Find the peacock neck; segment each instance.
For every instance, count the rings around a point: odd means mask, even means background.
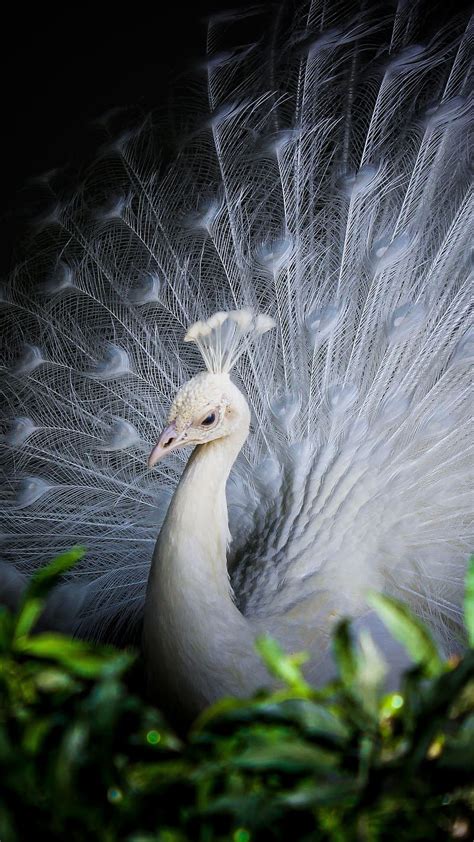
[[[219,605],[224,612],[233,604],[227,568],[227,546],[231,538],[228,527],[228,517],[226,495],[226,483],[233,463],[242,444],[225,438],[199,446],[192,453],[171,503],[159,537],[156,551],[161,574],[175,584],[180,583],[180,589],[196,609],[212,604],[214,611]]]
[[[248,432],[248,427],[224,438],[197,447],[191,456],[172,500],[155,549],[146,597],[143,645],[153,691],[162,699],[164,694],[169,705],[186,706],[190,716],[222,694],[224,688],[230,693],[243,693],[247,690],[242,660],[245,654],[253,650],[253,637],[248,623],[234,604],[227,568],[227,546],[230,539],[226,498],[226,484],[231,468]]]

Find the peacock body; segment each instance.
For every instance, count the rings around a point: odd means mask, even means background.
[[[50,182],[51,205],[38,227],[34,253],[12,275],[2,295],[2,388],[7,408],[1,446],[4,472],[1,537],[3,598],[13,598],[29,573],[57,552],[79,542],[87,545],[87,557],[51,600],[46,621],[81,635],[131,642],[139,639],[144,617],[144,651],[153,690],[190,715],[225,692],[245,694],[269,681],[253,649],[255,635],[268,630],[287,648],[311,651],[307,672],[316,682],[330,673],[329,637],[332,625],[343,615],[356,617],[356,629],[370,631],[396,674],[401,658],[367,607],[367,590],[374,589],[400,597],[428,623],[446,651],[462,645],[461,609],[465,563],[472,546],[472,448],[469,367],[473,357],[469,247],[474,212],[468,164],[473,27],[461,17],[430,33],[420,7],[402,2],[391,12],[372,4],[314,2],[289,11],[279,5],[263,36],[231,50],[218,47],[235,25],[246,37],[257,12],[220,14],[210,20],[206,69],[208,116],[191,114],[174,164],[158,165],[148,124],[109,140],[73,199],[58,198]],[[146,457],[163,432],[148,466]]]

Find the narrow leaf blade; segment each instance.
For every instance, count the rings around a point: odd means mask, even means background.
[[[428,631],[422,622],[416,618],[404,604],[391,597],[376,593],[371,593],[368,598],[368,602],[375,610],[394,638],[404,646],[415,664],[423,666],[429,676],[434,677],[442,673],[444,669],[443,662]]]
[[[474,556],[469,560],[466,582],[464,608],[465,623],[466,627],[469,646],[474,648]]]

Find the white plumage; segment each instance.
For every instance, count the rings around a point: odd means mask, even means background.
[[[109,144],[72,201],[55,198],[39,227],[34,253],[12,276],[2,295],[2,388],[8,408],[2,446],[4,473],[1,533],[5,597],[10,598],[28,573],[61,549],[81,541],[89,548],[86,560],[50,603],[50,620],[77,633],[126,641],[138,640],[153,549],[161,527],[147,596],[144,647],[152,684],[172,704],[191,714],[224,692],[247,693],[266,680],[252,647],[255,633],[268,629],[288,648],[308,648],[313,656],[307,670],[316,682],[331,672],[328,644],[331,625],[343,614],[357,617],[357,628],[368,627],[397,670],[399,658],[366,606],[369,587],[399,596],[427,621],[446,650],[460,644],[463,577],[472,541],[472,450],[469,367],[473,357],[469,248],[474,215],[468,164],[472,30],[461,19],[418,42],[421,25],[413,5],[400,2],[393,15],[370,4],[315,2],[266,20],[266,38],[218,53],[222,33],[242,25],[242,15],[218,15],[209,24],[207,79],[209,116],[191,119],[174,165],[159,168],[154,161],[150,131],[127,132]],[[167,418],[167,436],[159,446],[182,435],[197,446],[183,474],[187,452],[177,448],[150,470],[146,458]],[[201,368],[196,341],[209,372],[191,380]]]

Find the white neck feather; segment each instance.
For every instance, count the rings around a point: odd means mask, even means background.
[[[248,434],[248,421],[230,435],[197,447],[192,454],[171,503],[155,549],[148,585],[145,608],[143,645],[151,692],[165,704],[193,716],[205,705],[228,693],[240,695],[249,693],[249,673],[256,677],[255,670],[258,660],[254,653],[252,628],[234,604],[227,569],[226,549],[230,539],[225,488],[232,465]],[[263,683],[266,672],[258,667]]]

